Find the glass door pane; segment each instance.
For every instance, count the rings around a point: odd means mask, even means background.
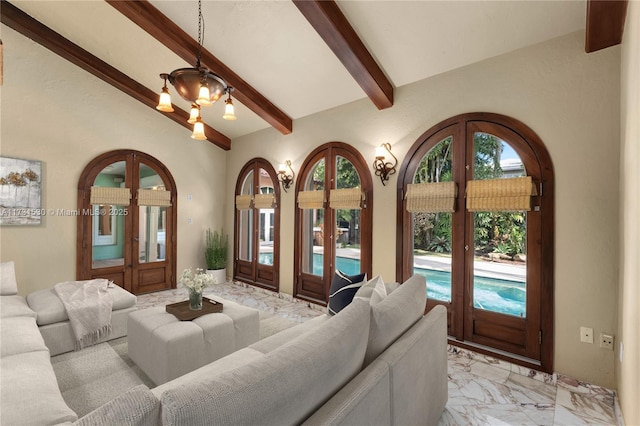
[[[444,212],[418,212],[412,214],[413,228],[413,273],[425,276],[427,281],[427,298],[451,303],[452,297],[452,279],[451,275],[452,255],[452,213]],[[445,182],[452,181],[453,163],[452,164],[453,137],[449,136],[436,144],[422,159],[415,173],[413,183],[417,184],[422,183]]]
[[[360,233],[361,209],[335,209],[335,240],[336,244],[335,257],[335,269],[343,272],[348,275],[356,275],[361,273],[361,258]],[[336,189],[344,189],[361,187],[361,180],[353,164],[348,160],[341,156],[336,156]]]
[[[491,212],[477,212],[473,213],[474,225],[473,290],[473,304],[474,308],[520,317],[526,317],[526,257],[527,211],[493,211]],[[503,179],[525,176],[526,172],[521,159],[507,142],[490,133],[476,132],[474,136],[474,150],[475,156],[474,179]]]
[[[253,225],[253,209],[237,210],[238,224],[238,259],[246,261],[252,261]],[[242,184],[241,195],[253,195],[254,177],[254,173],[252,169],[246,175]]]
[[[302,238],[302,272],[322,277],[324,274],[324,253],[325,231],[325,225],[324,221],[325,213],[324,209],[303,209],[302,225],[303,229]],[[304,188],[305,191],[317,191],[325,189],[325,160],[321,158],[314,166],[311,173],[309,173]]]
[[[139,205],[138,210],[139,231],[138,240],[138,263],[144,263],[164,261],[166,258],[166,235],[167,223],[166,206]],[[160,176],[150,167],[140,162],[140,171],[139,189],[165,190],[165,185]]]
[[[258,231],[259,245],[259,252],[258,261],[260,264],[273,265],[274,231],[275,208],[261,208],[259,211],[259,227]],[[259,168],[259,186],[261,194],[275,194],[274,183],[269,174],[266,170]]]
[[[107,204],[92,204],[92,269],[124,265],[124,207]],[[126,161],[119,161],[109,165],[100,172],[93,183],[94,187],[124,187],[126,168]]]

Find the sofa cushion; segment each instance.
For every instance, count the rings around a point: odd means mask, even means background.
[[[28,305],[25,298],[23,296],[15,295],[11,295],[9,296],[4,296],[0,297],[0,317],[3,318],[13,317],[24,316],[35,318],[37,317],[36,312],[31,309]]]
[[[364,365],[367,365],[388,347],[401,335],[423,316],[426,303],[426,284],[425,277],[420,275],[414,275],[406,281],[380,302],[371,307],[371,321],[367,348]]]
[[[3,318],[0,324],[0,356],[3,357],[35,351],[48,351],[42,336],[33,317],[25,317],[19,317]]]
[[[63,304],[53,288],[33,292],[27,295],[27,303],[33,310],[37,312],[37,321],[40,326],[54,323],[67,321],[68,317]],[[110,284],[106,291],[113,296],[112,311],[123,309],[135,306],[137,302],[137,297],[118,286]]]
[[[339,312],[351,303],[355,294],[366,278],[366,274],[361,274],[350,276],[346,275],[341,270],[336,270],[330,286],[328,309],[327,312],[330,315],[334,315]]]
[[[387,288],[385,284],[380,275],[378,275],[359,288],[355,294],[354,298],[362,298],[368,300],[371,305],[375,305],[384,299],[387,295]]]
[[[0,295],[4,296],[7,295],[13,295],[17,294],[17,282],[16,280],[14,262],[12,261],[9,261],[0,263]]]
[[[288,328],[255,343],[249,346],[249,347],[264,353],[270,352],[278,348],[292,340],[306,333],[313,332],[318,327],[326,321],[331,319],[333,316],[325,315],[321,315],[308,320],[293,327]]]
[[[139,385],[120,395],[79,419],[74,425],[79,426],[102,426],[125,425],[150,426],[155,426],[161,423],[160,416],[160,402],[146,385]]]
[[[0,369],[2,388],[0,395],[0,405],[2,409],[0,413],[0,425],[51,425],[78,420],[76,414],[67,405],[63,399],[50,360],[49,351],[43,350],[4,357],[0,359]]]
[[[165,391],[161,396],[163,425],[248,424],[273,425],[300,424],[357,374],[361,369],[367,342],[367,332],[370,319],[369,304],[361,300],[357,300],[331,319],[326,321],[313,332],[302,335],[254,361],[206,380],[180,386]]]

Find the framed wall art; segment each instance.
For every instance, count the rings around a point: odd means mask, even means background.
[[[43,216],[41,207],[42,195],[42,161],[29,160],[6,157],[0,157],[0,225],[40,225]]]

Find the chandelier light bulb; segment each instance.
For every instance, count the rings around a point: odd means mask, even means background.
[[[206,140],[206,136],[204,132],[204,124],[202,121],[200,116],[198,116],[194,124],[193,132],[191,136],[191,138],[195,139],[196,140]]]
[[[159,98],[159,103],[156,107],[157,110],[164,112],[173,112],[174,110],[172,106],[171,99],[167,86],[163,87],[163,88]]]
[[[228,120],[236,120],[237,118],[234,111],[234,106],[230,97],[225,101],[225,111],[223,117],[223,119]]]
[[[197,121],[197,119],[200,115],[200,106],[194,103],[191,106],[190,115],[189,119],[187,121],[188,123],[193,124]]]
[[[212,105],[210,92],[209,87],[205,84],[200,85],[198,100],[197,98],[196,102],[198,105],[207,107]]]

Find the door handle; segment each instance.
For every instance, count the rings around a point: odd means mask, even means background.
[[[139,241],[139,238],[138,237],[134,237],[133,240],[137,242]]]

